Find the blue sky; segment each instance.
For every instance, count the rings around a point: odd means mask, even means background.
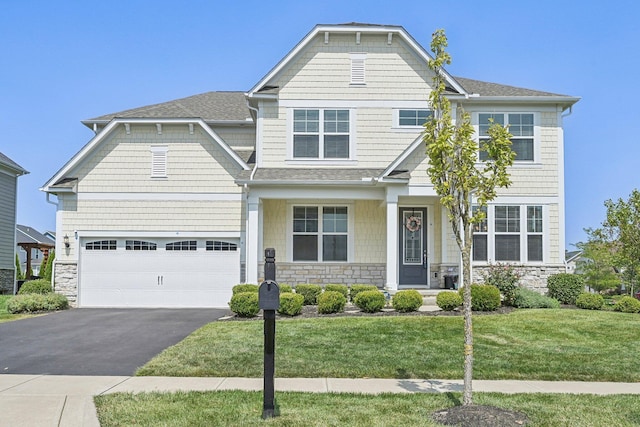
[[[4,2],[0,14],[0,150],[31,172],[19,179],[18,222],[43,231],[55,229],[55,208],[38,189],[94,135],[79,120],[214,90],[249,90],[317,24],[356,22],[401,25],[427,49],[434,29],[445,28],[453,61],[447,71],[457,76],[582,97],[565,121],[565,145],[566,235],[567,247],[585,238],[583,227],[597,227],[604,218],[604,200],[628,197],[633,188],[640,187],[640,115],[633,100],[639,89],[640,1],[585,2],[581,1],[423,1],[410,2],[325,0],[321,2],[293,1],[143,1],[137,0],[100,2],[70,0],[59,2],[26,0]]]

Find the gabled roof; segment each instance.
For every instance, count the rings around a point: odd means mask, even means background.
[[[16,224],[16,244],[32,244],[48,246],[52,247],[55,246],[55,242],[48,237],[34,229],[28,226],[20,225]]]
[[[0,166],[2,166],[10,170],[15,173],[19,176],[20,175],[28,174],[29,172],[27,171],[8,157],[2,153],[0,151]]]
[[[91,119],[85,120],[81,123],[89,126],[95,123],[104,124],[115,118],[199,118],[208,123],[217,122],[252,122],[250,112],[243,92],[209,92],[170,101],[141,107],[104,115]]]

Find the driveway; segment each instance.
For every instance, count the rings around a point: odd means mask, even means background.
[[[68,310],[27,319],[0,324],[0,374],[96,375],[133,375],[135,371],[164,349],[180,341],[196,329],[229,313],[226,309],[81,309]]]

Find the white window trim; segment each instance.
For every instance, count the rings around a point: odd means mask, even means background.
[[[475,139],[478,144],[480,139],[479,130],[479,114],[500,114],[504,115],[513,114],[533,114],[533,120],[534,131],[533,140],[533,145],[534,158],[531,162],[530,160],[514,161],[513,167],[519,168],[524,167],[534,167],[538,168],[542,165],[541,158],[541,140],[540,117],[540,113],[532,111],[510,110],[491,111],[489,110],[482,110],[472,113],[472,121],[475,132]],[[478,164],[482,164],[485,162],[478,160]]]
[[[392,111],[392,129],[395,131],[408,131],[410,132],[421,131],[425,128],[421,125],[414,126],[400,125],[399,114],[400,110],[413,110],[411,111],[420,110],[430,110],[427,106],[419,108],[409,107],[394,108]]]
[[[285,163],[293,165],[356,165],[356,109],[351,108],[328,106],[310,106],[308,107],[292,107],[287,109],[287,123],[286,127],[287,135],[287,149]],[[294,110],[306,110],[316,109],[320,111],[320,128],[323,129],[324,123],[324,110],[349,110],[349,158],[333,158],[327,159],[323,157],[313,158],[295,158],[293,155],[293,134]],[[320,132],[319,145],[319,157],[324,155],[322,136],[324,132]]]
[[[333,201],[327,200],[320,201],[304,200],[302,201],[288,201],[287,205],[286,222],[287,220],[286,231],[287,246],[286,251],[286,258],[287,262],[306,264],[327,264],[338,263],[343,264],[353,262],[355,252],[354,248],[355,242],[354,228],[355,224],[354,215],[354,207],[352,202],[346,202],[342,200]],[[322,209],[325,207],[347,207],[348,226],[347,235],[347,261],[293,261],[293,211],[294,207],[305,207],[318,207],[319,221],[318,236],[322,236],[321,228],[322,216]],[[320,243],[321,239],[319,239],[319,250],[318,257],[321,258],[321,251]]]

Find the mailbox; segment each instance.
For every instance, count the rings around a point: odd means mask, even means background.
[[[265,310],[278,310],[280,305],[280,293],[278,284],[273,280],[264,280],[259,287],[259,308]]]

